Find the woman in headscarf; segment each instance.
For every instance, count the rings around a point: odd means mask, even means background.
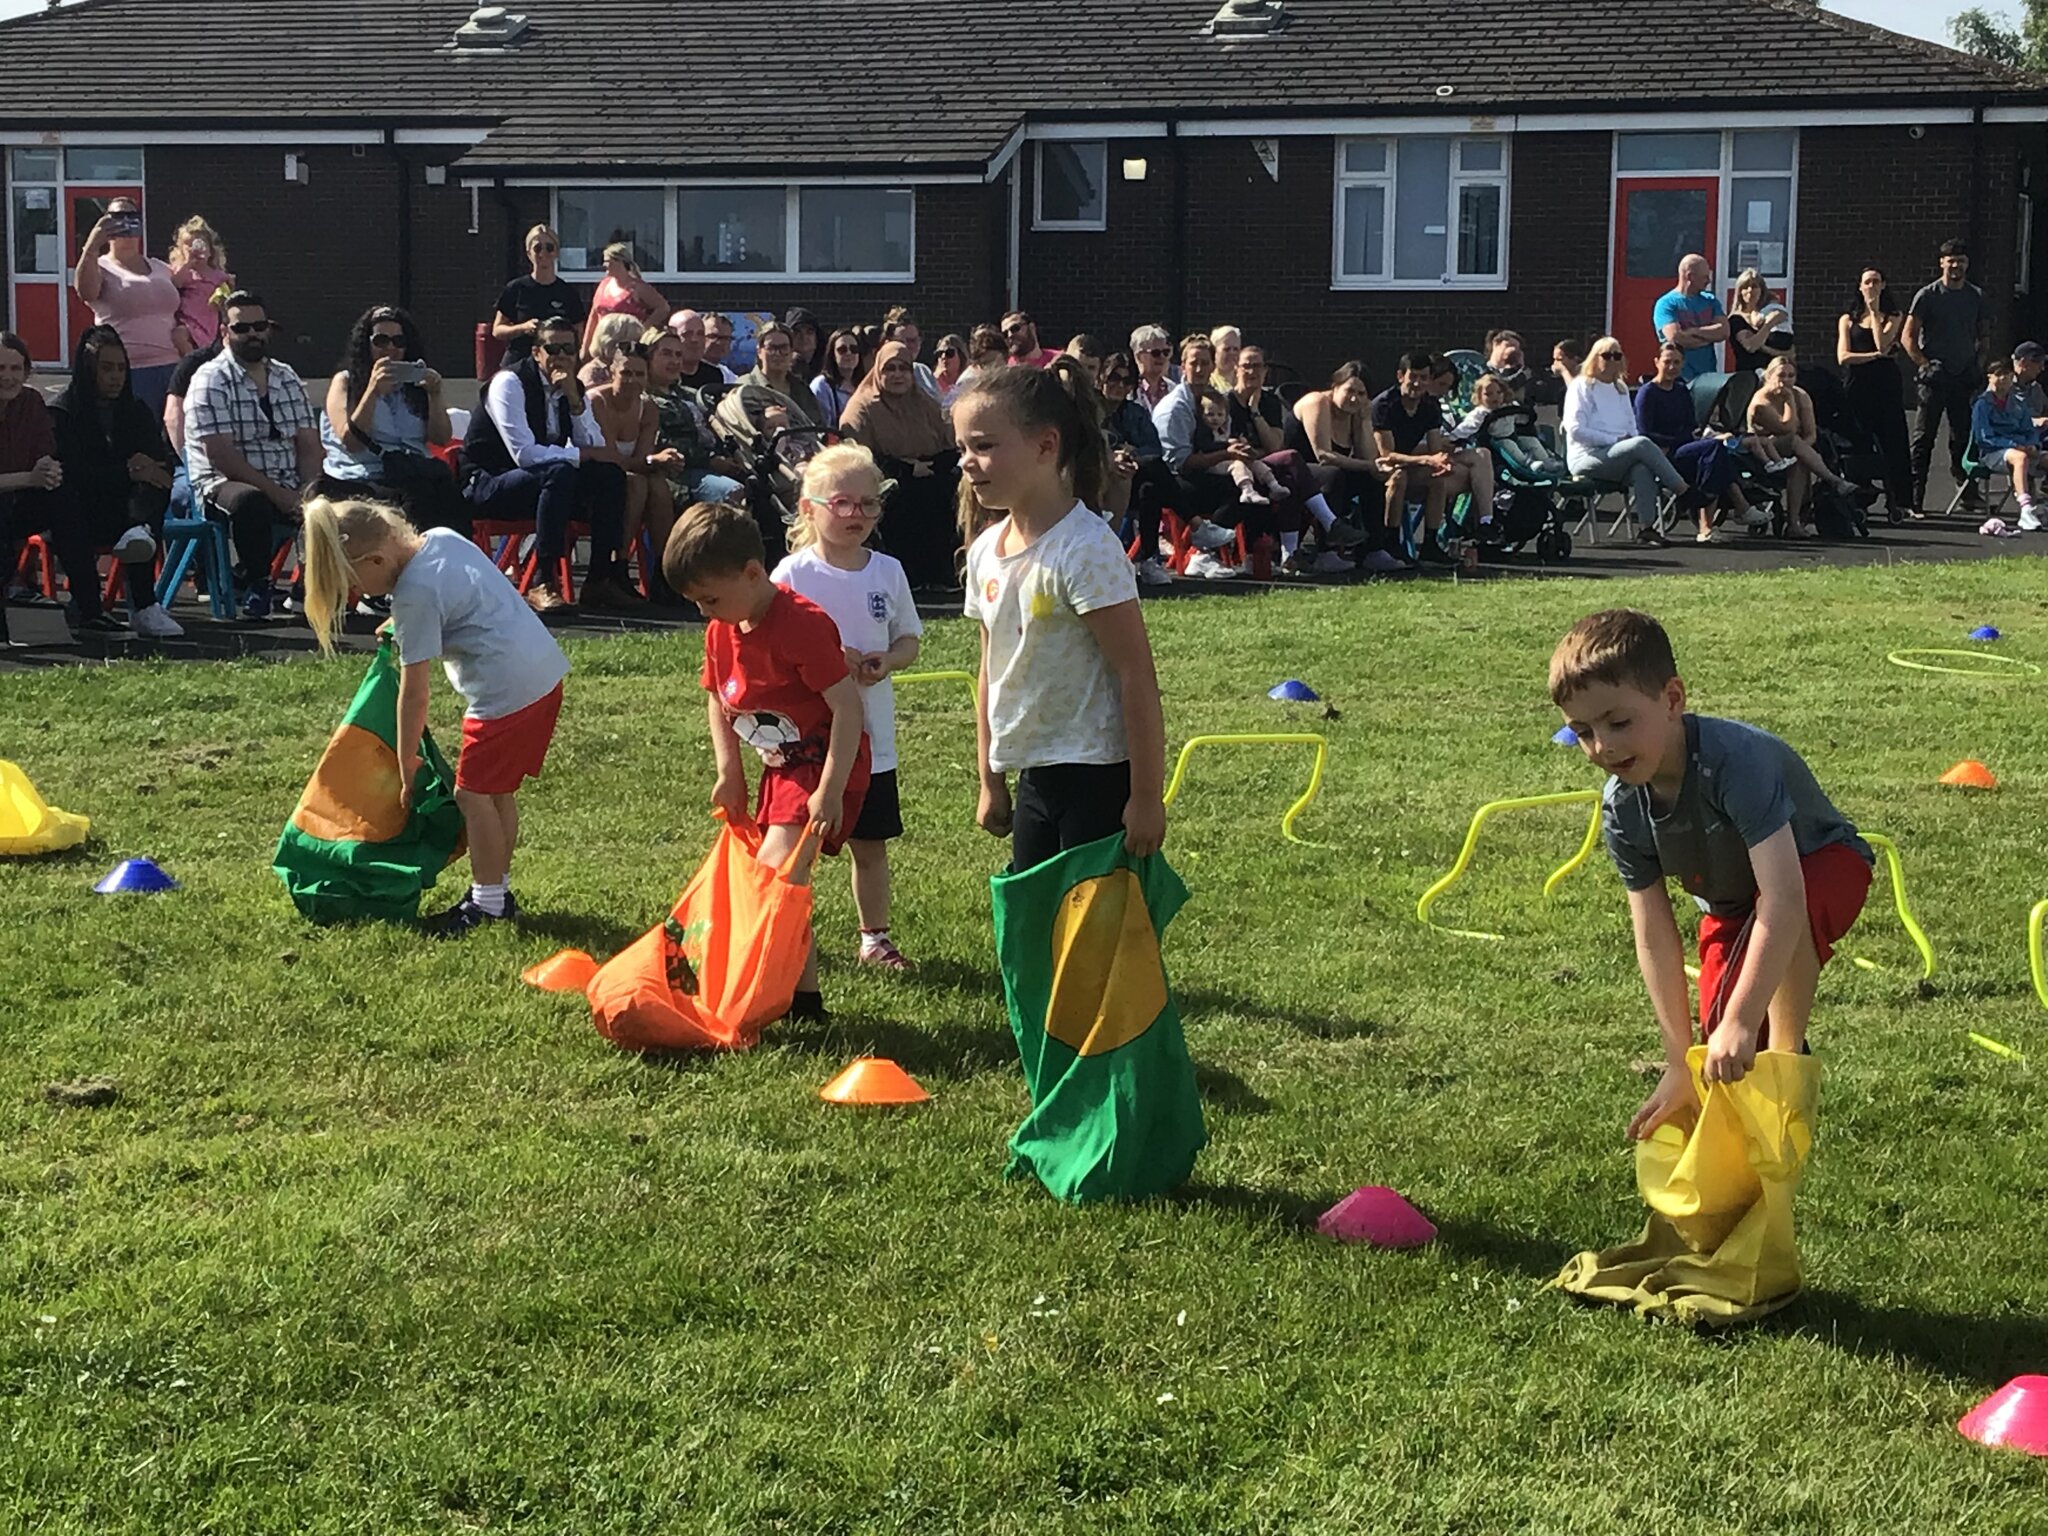
[[[958,456],[941,406],[918,385],[912,351],[901,342],[886,342],[878,351],[873,368],[854,391],[840,418],[839,431],[868,447],[893,485],[886,492],[882,533],[889,552],[903,564],[913,588],[949,587],[956,584],[955,559],[957,532],[953,519]]]

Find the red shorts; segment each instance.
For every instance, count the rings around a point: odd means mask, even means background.
[[[456,770],[456,788],[479,794],[496,795],[515,793],[525,778],[538,777],[555,729],[564,696],[559,683],[549,694],[511,715],[490,719],[465,717],[461,750]]]
[[[1849,844],[1831,842],[1800,859],[1810,928],[1816,954],[1823,967],[1831,957],[1834,947],[1861,914],[1873,877],[1873,867]],[[1746,955],[1754,916],[1754,910],[1746,914],[1723,916],[1703,913],[1699,931],[1699,1002],[1703,1038],[1711,1034],[1725,1006],[1724,989],[1730,989]],[[1768,1019],[1759,1035],[1759,1049],[1768,1046]]]
[[[809,800],[822,780],[823,764],[807,764],[764,768],[759,788],[755,818],[760,827],[807,825],[811,818]],[[824,854],[836,854],[850,837],[859,818],[871,775],[871,760],[867,741],[864,736],[844,796],[842,816],[836,834],[821,845]]]

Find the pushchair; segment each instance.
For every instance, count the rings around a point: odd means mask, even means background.
[[[1483,445],[1493,458],[1496,490],[1490,518],[1482,520],[1468,502],[1463,510],[1460,534],[1478,545],[1482,558],[1502,558],[1532,544],[1539,560],[1546,563],[1566,561],[1572,552],[1572,538],[1560,514],[1560,501],[1597,494],[1597,488],[1541,470],[1525,458],[1511,439],[1539,435],[1534,408],[1518,402],[1488,411],[1475,427],[1474,446]],[[1509,430],[1496,436],[1503,422]]]
[[[722,391],[711,414],[716,429],[747,466],[748,501],[773,563],[787,550],[786,530],[798,515],[798,500],[804,467],[834,436],[810,421],[794,400],[764,384],[740,383]],[[769,412],[780,411],[784,419],[780,425],[770,422]]]

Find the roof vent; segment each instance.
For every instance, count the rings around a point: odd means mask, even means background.
[[[528,18],[522,14],[513,14],[506,6],[488,5],[475,8],[465,23],[456,32],[454,42],[458,48],[490,49],[511,47],[523,40],[529,28]]]
[[[1226,0],[1207,28],[1213,37],[1231,40],[1250,39],[1275,35],[1288,29],[1293,19],[1286,7],[1285,0]]]

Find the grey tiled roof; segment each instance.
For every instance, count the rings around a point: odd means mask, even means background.
[[[1652,109],[2048,102],[2048,82],[1836,16],[1794,0],[1287,0],[1293,24],[1279,36],[1226,44],[1202,32],[1219,0],[525,0],[510,7],[532,18],[528,42],[503,53],[460,52],[450,42],[471,0],[260,0],[196,28],[185,0],[88,0],[0,25],[0,125],[46,127],[176,124],[493,124],[467,167],[730,168],[752,165],[981,165],[1023,119],[1100,112],[1185,116]],[[1759,38],[1775,61],[1768,95],[1725,84],[1734,37]]]

